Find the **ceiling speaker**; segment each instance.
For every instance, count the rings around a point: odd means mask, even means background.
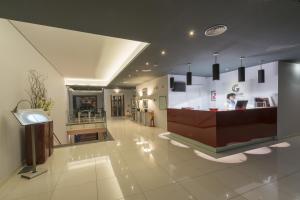
[[[213,80],[220,80],[220,65],[216,63],[217,64],[213,64],[212,69],[213,76]]]
[[[239,67],[238,70],[238,81],[241,82],[245,82],[245,67]]]

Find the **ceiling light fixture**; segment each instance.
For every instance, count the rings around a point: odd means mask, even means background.
[[[217,25],[213,26],[205,30],[205,35],[209,37],[212,36],[216,36],[220,35],[224,33],[228,30],[228,27],[225,25]]]
[[[134,70],[137,72],[139,72],[139,70]]]
[[[148,66],[149,64],[149,62],[147,62],[144,64]]]
[[[188,68],[189,70],[186,75],[186,85],[192,85],[192,72],[190,71],[191,65],[191,63],[188,63]]]
[[[190,36],[188,37],[193,37],[195,35],[195,31],[194,30],[190,30],[188,34]]]
[[[153,70],[149,69],[143,69],[142,72],[151,72]]]
[[[243,61],[244,57],[240,57],[240,60],[241,64],[239,68],[238,69],[238,81],[241,82],[245,82],[245,67],[243,65]]]
[[[220,64],[217,63],[217,56],[219,55],[217,52],[213,54],[215,59],[215,62],[212,66],[213,81],[214,80],[220,80]]]
[[[165,55],[166,53],[165,49],[164,51],[163,49],[161,52],[161,55]]]

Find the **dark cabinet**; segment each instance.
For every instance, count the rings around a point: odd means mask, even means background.
[[[49,122],[49,123],[34,125],[35,132],[36,160],[37,164],[41,164],[45,162],[46,162],[47,158],[52,155],[53,151],[53,122]],[[32,153],[31,130],[31,126],[25,126],[25,157],[27,165],[32,165]]]

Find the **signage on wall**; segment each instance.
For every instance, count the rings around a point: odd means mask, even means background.
[[[243,96],[244,95],[242,91],[241,92],[241,88],[239,84],[237,83],[235,84],[233,84],[231,88],[232,92],[236,94],[236,96]]]
[[[216,101],[216,91],[211,91],[211,101]]]

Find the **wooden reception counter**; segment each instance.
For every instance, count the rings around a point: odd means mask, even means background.
[[[273,137],[277,135],[277,107],[271,107],[269,108],[262,108],[242,110],[218,111],[217,112],[196,110],[178,109],[168,109],[167,114],[167,127],[169,131],[194,140],[214,148],[221,148],[231,144],[246,142],[256,139]]]

